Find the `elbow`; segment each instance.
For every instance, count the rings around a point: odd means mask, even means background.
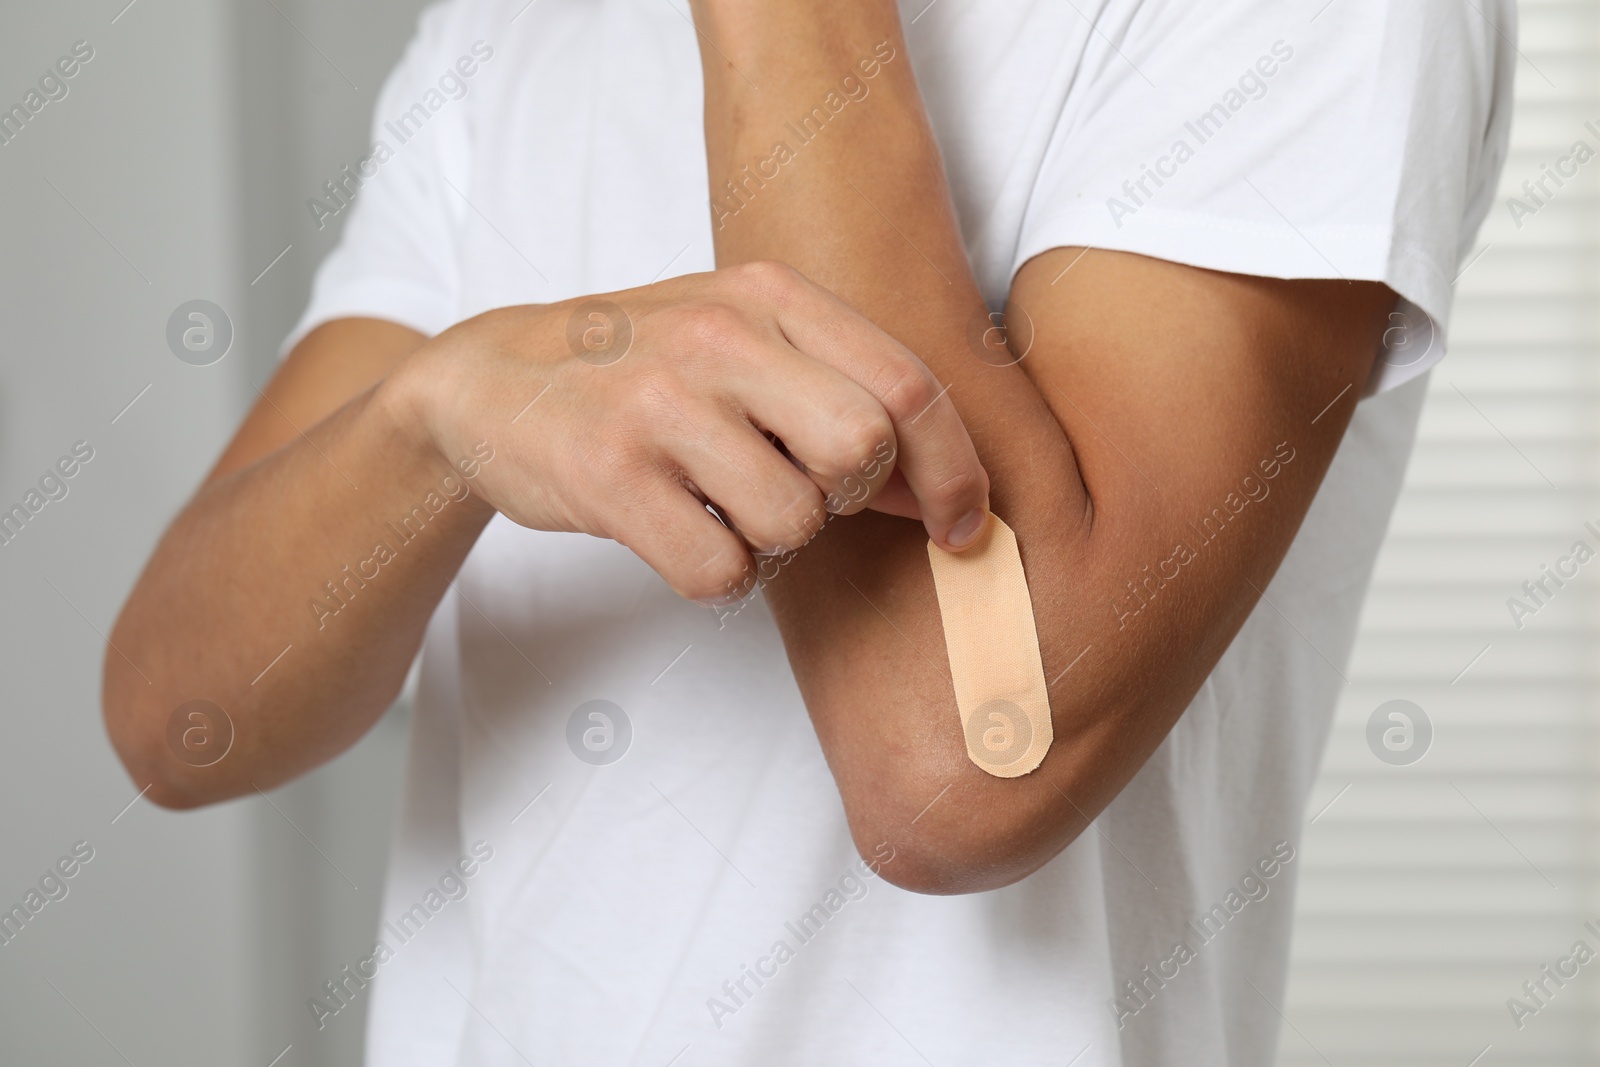
[[[144,690],[150,685],[138,676],[129,677],[131,670],[119,659],[113,663],[116,653],[108,649],[108,658],[104,668],[101,701],[104,726],[114,752],[143,799],[168,810],[188,810],[206,805],[214,799],[196,793],[181,773],[194,771],[179,760],[168,747],[169,722],[161,721],[155,703]]]
[[[165,752],[161,738],[151,736],[148,730],[140,731],[125,722],[130,715],[108,702],[104,709],[108,734],[114,750],[141,798],[161,808],[174,811],[195,809],[225,798],[203,795],[193,790],[191,783],[185,781],[171,765],[176,761]]]
[[[103,714],[108,736],[114,751],[141,798],[159,807],[171,810],[186,810],[200,807],[210,802],[186,790],[163,757],[161,740],[151,736],[151,731],[137,724],[138,712],[123,702],[118,702],[108,695],[103,704]]]
[[[1001,888],[1019,881],[1028,871],[1016,871],[1008,864],[995,864],[978,855],[965,855],[940,848],[920,847],[903,843],[898,845],[886,839],[869,848],[858,841],[857,848],[863,861],[883,880],[905,891],[922,895],[949,896],[977,893]]]
[[[143,794],[143,798],[158,807],[171,811],[186,811],[203,807],[215,802],[213,799],[196,797],[181,791],[170,783],[162,783],[150,782],[148,791]],[[139,781],[135,776],[135,785]]]
[[[1035,773],[1017,779],[995,779],[968,763],[951,775],[947,766],[911,773],[912,782],[885,785],[881,776],[872,789],[844,793],[846,814],[854,844],[863,861],[882,879],[909,892],[931,895],[958,895],[996,890],[1014,884],[1041,868],[1070,844],[1087,825],[1048,774],[1048,762]]]
[[[927,895],[961,895],[997,890],[1018,882],[1040,868],[1069,842],[1062,841],[1058,847],[1038,848],[1023,836],[985,830],[973,832],[895,834],[874,829],[861,833],[851,830],[860,858],[883,880],[905,891]]]

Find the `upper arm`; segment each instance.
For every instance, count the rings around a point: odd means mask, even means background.
[[[1396,297],[1381,283],[1273,280],[1218,273],[1123,253],[1058,249],[1026,263],[1013,283],[1010,322],[1032,322],[1031,346],[1018,368],[963,367],[951,375],[952,393],[991,477],[993,510],[1015,530],[1027,575],[1052,707],[1054,743],[1039,769],[1016,780],[991,777],[969,762],[955,704],[937,602],[920,529],[905,520],[868,513],[833,524],[772,584],[772,603],[858,843],[868,849],[887,839],[898,849],[893,880],[924,891],[955,892],[992,888],[1025,876],[1063,849],[1126,784],[1164,738],[1238,631],[1280,563],[1304,518],[1362,390]],[[1018,376],[1025,373],[1033,402],[1018,402]]]
[[[372,318],[343,318],[325,323],[306,335],[295,347],[263,390],[208,476],[208,483],[249,465],[286,444],[376,384],[427,339],[421,333],[396,323]]]

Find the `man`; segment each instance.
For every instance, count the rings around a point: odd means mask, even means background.
[[[1510,5],[1117,1],[1065,4],[696,0],[690,13],[661,0],[456,0],[432,7],[377,107],[373,164],[280,373],[154,556],[119,621],[107,661],[106,722],[130,771],[157,802],[184,808],[280,784],[351,745],[394,697],[420,644],[423,658],[403,816],[384,912],[414,919],[373,953],[372,1064],[1269,1063],[1284,985],[1298,829],[1373,559],[1400,481],[1428,367],[1441,356],[1452,278],[1488,205],[1505,146]],[[1030,589],[1056,739],[1041,767],[1015,780],[985,775],[966,756],[926,544],[961,553],[988,530],[990,510],[1015,531]],[[174,709],[195,698],[222,706],[236,730],[228,755],[203,769],[174,757],[165,733]],[[458,903],[428,892],[450,870],[473,872]]]

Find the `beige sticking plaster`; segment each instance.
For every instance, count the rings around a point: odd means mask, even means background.
[[[970,758],[985,772],[1003,778],[1020,777],[1039,767],[1053,739],[1049,702],[1030,595],[1013,531],[991,513],[978,543],[960,553],[949,553],[929,541],[928,550],[940,611],[956,699]]]

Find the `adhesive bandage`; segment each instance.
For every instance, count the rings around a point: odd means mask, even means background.
[[[1049,701],[1030,596],[1014,533],[992,513],[978,543],[960,553],[948,553],[929,541],[928,550],[942,622],[956,699],[970,758],[981,769],[1000,778],[1020,777],[1039,767],[1053,739]]]

